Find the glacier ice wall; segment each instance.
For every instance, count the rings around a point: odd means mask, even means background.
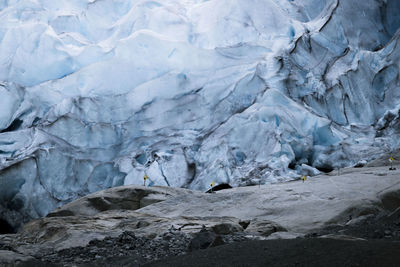
[[[0,145],[0,216],[16,227],[33,218],[43,216],[56,207],[84,195],[104,188],[126,184],[142,184],[145,172],[155,184],[205,190],[212,180],[217,183],[227,182],[235,186],[286,181],[307,174],[351,165],[362,159],[370,159],[399,146],[400,122],[400,86],[399,76],[400,2],[395,0],[168,0],[160,1],[138,0],[59,0],[1,0],[0,5]]]

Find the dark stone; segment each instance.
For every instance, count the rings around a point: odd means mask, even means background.
[[[232,234],[239,231],[239,228],[242,228],[238,226],[237,226],[227,223],[220,223],[222,224],[218,224],[212,227],[212,229],[216,234],[220,234],[225,235]]]
[[[245,229],[249,226],[250,222],[250,220],[242,220],[244,221],[239,221],[239,223],[243,228],[244,229]]]
[[[189,247],[189,251],[192,251],[201,249],[205,249],[211,246],[211,245],[215,240],[217,236],[214,232],[203,229],[198,233],[196,234],[190,242]]]
[[[226,244],[222,237],[221,236],[217,236],[213,242],[210,246],[210,247],[214,247]]]
[[[381,200],[384,208],[390,211],[394,211],[400,207],[400,191],[394,191],[383,194],[381,197]]]

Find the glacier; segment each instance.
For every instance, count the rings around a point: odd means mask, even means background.
[[[240,186],[282,182],[356,164],[360,160],[373,159],[400,146],[400,86],[399,73],[400,51],[400,2],[395,0],[170,0],[159,1],[141,0],[24,0],[0,0],[0,149],[0,216],[16,229],[31,219],[44,216],[56,207],[98,190],[119,185],[142,184],[145,173],[150,177],[152,184],[206,190],[212,182]]]

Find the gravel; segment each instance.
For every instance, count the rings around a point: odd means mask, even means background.
[[[117,262],[120,267],[128,264],[131,266],[140,266],[146,263],[173,256],[182,255],[192,251],[218,246],[235,242],[246,241],[250,239],[242,233],[235,233],[224,235],[220,235],[211,230],[207,230],[204,228],[199,232],[195,234],[188,234],[172,227],[169,231],[162,234],[152,239],[144,236],[136,236],[132,231],[125,231],[116,238],[108,237],[102,240],[92,240],[86,247],[75,247],[58,251],[44,252],[35,256],[38,261],[33,262],[38,266],[40,265],[63,266],[100,266],[98,265],[110,266]],[[27,266],[33,266],[32,263],[26,262]]]

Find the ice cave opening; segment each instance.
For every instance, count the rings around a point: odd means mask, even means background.
[[[9,234],[16,233],[15,229],[5,220],[0,218],[0,234]]]

